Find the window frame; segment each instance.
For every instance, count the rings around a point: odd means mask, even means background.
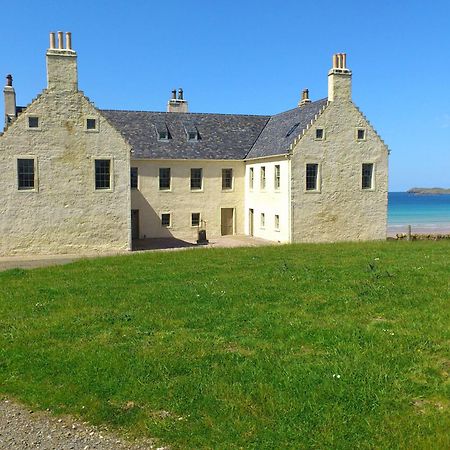
[[[84,131],[90,133],[98,133],[99,131],[100,125],[99,118],[96,116],[87,116],[85,117],[84,118]],[[89,121],[92,120],[95,122],[95,128],[88,128],[88,121]]]
[[[139,188],[139,168],[137,167],[130,167],[130,189],[133,190],[138,190]],[[135,177],[133,174],[133,170],[135,170]],[[132,182],[135,180],[135,183]]]
[[[274,231],[279,232],[280,230],[280,216],[279,214],[275,214],[274,217]]]
[[[31,114],[27,116],[27,129],[31,131],[42,131],[41,124],[41,120],[39,115],[33,115]],[[32,126],[30,126],[30,121],[31,119],[35,119],[39,122],[36,123],[38,124],[36,127]]]
[[[279,164],[275,164],[274,167],[274,191],[278,192],[281,188],[281,165]]]
[[[222,168],[222,191],[233,191],[234,189],[234,183],[233,168]],[[231,177],[229,177],[229,181],[230,183],[229,187],[225,186],[224,187],[224,183],[227,179],[226,175],[223,174],[225,173],[223,172],[230,171],[231,175]]]
[[[357,127],[355,130],[355,135],[356,141],[361,142],[363,142],[367,140],[367,129],[363,127]],[[361,138],[359,136],[359,132],[363,132],[364,136]]]
[[[34,192],[39,192],[38,180],[39,182],[38,171],[38,160],[36,156],[32,155],[17,155],[15,158],[15,168],[16,190],[18,192],[23,192],[27,193]],[[19,160],[33,160],[33,188],[20,188],[19,181]]]
[[[305,176],[304,185],[304,192],[307,193],[320,193],[321,191],[321,167],[320,163],[316,162],[306,162],[305,165],[304,178]],[[313,166],[313,165],[317,167],[316,176],[316,180],[315,187],[313,188],[308,188],[308,166]]]
[[[260,229],[265,229],[265,214],[266,213],[262,212],[260,214]]]
[[[366,162],[361,164],[361,190],[364,191],[374,191],[375,189],[375,163],[370,162]],[[370,179],[371,183],[370,182],[370,187],[364,187],[364,166],[371,166],[371,175]]]
[[[92,163],[93,169],[93,184],[94,192],[114,192],[114,158],[111,156],[96,156],[92,157],[93,165]],[[97,180],[96,161],[109,161],[109,188],[97,188]]]
[[[190,169],[190,191],[193,192],[199,192],[203,191],[203,168],[196,167]],[[200,187],[193,187],[193,171],[195,170],[199,170],[200,172]]]
[[[172,213],[170,212],[161,212],[160,215],[160,224],[161,228],[172,228]],[[163,216],[168,216],[169,218],[169,223],[168,225],[164,225],[163,222]]]
[[[201,223],[201,213],[199,212],[191,212],[191,226],[192,228],[196,228],[200,227]],[[198,214],[198,223],[196,226],[193,222],[193,216]]]
[[[318,141],[322,141],[325,140],[325,129],[323,128],[315,128],[314,135],[314,140]],[[317,135],[318,131],[321,131],[322,133],[322,137],[318,137]]]
[[[158,170],[158,190],[164,192],[170,192],[172,189],[172,172],[170,167],[159,167]],[[168,170],[169,175],[167,179],[168,179],[168,187],[162,187],[161,184],[161,180],[166,179],[166,178],[161,177],[161,171],[164,170]]]
[[[260,190],[265,192],[267,184],[266,173],[266,166],[260,166]]]
[[[252,191],[253,191],[254,187],[254,167],[249,167],[249,190]]]

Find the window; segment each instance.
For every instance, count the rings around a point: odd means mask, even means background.
[[[365,163],[363,164],[362,165],[362,189],[372,189],[373,187],[373,164],[371,163]]]
[[[192,213],[191,216],[191,226],[196,227],[198,227],[200,224],[200,213]]]
[[[286,135],[286,137],[289,137],[296,129],[300,124],[301,123],[297,123],[293,125],[289,130]]]
[[[86,119],[86,130],[96,130],[97,128],[97,124],[96,119],[91,118],[87,118],[89,119]]]
[[[185,129],[187,134],[187,137],[188,141],[196,141],[200,139],[199,134],[197,129],[196,126],[192,125],[185,125]]]
[[[260,171],[260,189],[263,190],[265,189],[266,185],[266,170],[265,166],[261,166]]]
[[[306,190],[318,190],[318,164],[307,164],[306,167]]]
[[[193,131],[189,131],[188,134],[188,140],[197,140],[197,132]]]
[[[251,167],[249,169],[249,189],[252,190],[253,190],[254,182],[254,169],[255,168]]]
[[[164,123],[160,124],[159,124],[155,127],[157,128],[158,140],[161,141],[167,141],[169,140],[171,136],[170,135],[169,130],[166,124]]]
[[[18,190],[33,190],[35,187],[35,163],[34,159],[18,159],[17,162],[18,186]]]
[[[280,165],[275,165],[274,168],[274,188],[275,190],[279,190],[280,188]]]
[[[201,190],[202,188],[202,169],[200,168],[194,168],[192,169],[191,170],[191,178],[190,182],[191,190]]]
[[[263,228],[265,227],[265,213],[261,213],[260,218],[260,227]]]
[[[95,189],[100,190],[111,189],[111,160],[107,159],[96,159],[95,162]]]
[[[318,140],[323,140],[324,138],[324,130],[321,128],[317,128],[315,131],[315,139]]]
[[[161,216],[161,226],[164,227],[170,227],[171,225],[171,214],[169,213],[162,213]]]
[[[233,187],[233,171],[230,167],[230,169],[222,169],[222,190],[231,190]]]
[[[29,116],[28,119],[28,127],[31,128],[39,128],[39,118],[34,116]]]
[[[171,169],[169,168],[160,168],[159,171],[159,189],[162,190],[170,190],[171,186]]]
[[[274,227],[275,231],[279,231],[280,227],[280,219],[279,215],[275,215],[274,218]]]
[[[358,128],[357,131],[357,140],[361,141],[366,139],[366,130],[362,128]]]
[[[130,181],[131,189],[137,189],[138,187],[138,168],[136,167],[131,167],[130,172]]]

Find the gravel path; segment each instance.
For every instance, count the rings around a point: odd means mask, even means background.
[[[100,429],[85,422],[77,421],[69,417],[59,418],[54,417],[47,412],[35,412],[9,400],[0,398],[0,450],[9,450],[35,449],[44,450],[146,450],[150,449],[169,450],[169,447],[162,447],[157,445],[156,441],[149,440],[132,443],[113,435],[105,429]]]

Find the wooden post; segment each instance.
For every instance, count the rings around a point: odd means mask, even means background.
[[[408,241],[411,241],[411,225],[408,225],[408,229],[407,238]]]

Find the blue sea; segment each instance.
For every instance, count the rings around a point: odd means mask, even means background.
[[[389,192],[388,197],[388,231],[392,234],[406,232],[408,225],[411,225],[413,232],[424,233],[450,233],[450,195],[417,195],[404,192]]]

